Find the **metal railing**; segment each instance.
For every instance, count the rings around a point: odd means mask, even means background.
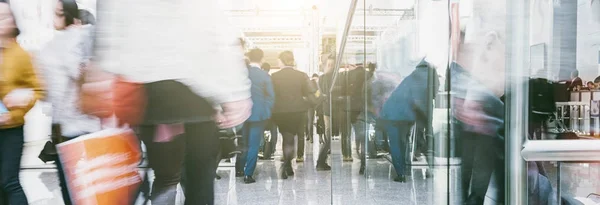
[[[331,84],[331,86],[328,93],[332,92],[338,77],[341,64],[347,41],[347,38],[349,34],[351,27],[354,15],[357,5],[358,0],[353,0],[350,4],[349,10],[345,25],[341,39],[340,47],[337,53],[336,59],[333,72],[334,72]]]

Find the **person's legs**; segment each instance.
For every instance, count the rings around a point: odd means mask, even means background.
[[[248,142],[249,147],[248,148],[244,174],[247,176],[252,176],[256,167],[258,155],[258,150],[261,142],[263,138],[265,127],[267,123],[266,121],[262,121],[258,122],[248,122],[244,125],[249,127],[248,130],[249,131],[248,135],[249,143]]]
[[[323,140],[323,144],[321,145],[317,162],[317,166],[324,165],[328,164],[327,163],[328,153],[331,147],[331,120],[330,116],[324,116],[325,130],[325,139]]]
[[[272,123],[270,127],[271,137],[272,135],[271,142],[271,155],[274,155],[276,151],[276,148],[279,134],[277,125],[274,123]]]
[[[342,153],[344,160],[351,160],[352,156],[351,151],[352,153],[351,144],[351,128],[349,112],[343,112],[341,119],[340,118],[341,122],[340,129],[341,127],[341,139]]]
[[[238,146],[241,150],[241,154],[238,154],[236,158],[235,168],[237,177],[242,177],[244,172],[244,168],[246,164],[247,154],[249,147],[250,130],[251,128],[249,124],[250,123],[244,123],[242,130],[242,137],[238,139]]]
[[[365,169],[364,168],[366,161],[366,146],[368,138],[366,131],[367,127],[366,129],[367,123],[363,120],[358,120],[352,124],[355,132],[356,143],[357,149],[358,154],[361,160],[361,169]]]
[[[27,205],[28,201],[26,196],[20,183],[19,175],[20,171],[21,160],[24,142],[24,133],[22,125],[21,127],[0,130],[0,137],[2,138],[0,141],[0,180],[3,190],[6,194],[8,201],[11,205]]]
[[[149,163],[149,167],[153,169],[155,178],[152,184],[152,192],[150,198],[153,204],[176,204],[177,186],[181,179],[183,161],[184,157],[185,143],[185,136],[178,136],[169,142],[154,142],[154,136],[156,132],[156,126],[150,125],[143,126],[140,126],[140,136],[146,146],[146,150]]]
[[[309,109],[308,113],[307,129],[307,138],[311,143],[314,142],[314,130],[315,114],[315,110],[313,109]]]
[[[185,203],[187,205],[214,205],[214,180],[217,167],[215,160],[217,157],[219,150],[219,144],[220,142],[217,136],[217,127],[214,122],[203,122],[201,123],[187,123],[185,126],[185,143],[186,147],[185,151],[185,170],[187,181],[185,195],[186,196]]]
[[[395,169],[398,176],[401,177],[405,176],[405,162],[406,156],[405,156],[407,148],[407,138],[410,131],[411,124],[409,123],[396,122],[390,121],[385,121],[384,125],[387,135],[388,133],[390,148],[390,153],[392,157],[392,163]]]
[[[476,136],[477,138],[475,151],[473,154],[475,155],[473,163],[472,183],[471,194],[470,199],[472,197],[476,197],[481,200],[485,199],[486,194],[491,180],[492,174],[496,168],[498,164],[498,158],[496,150],[501,144],[496,143],[490,136]]]
[[[304,158],[305,146],[306,137],[305,139],[306,134],[307,118],[307,116],[305,115],[300,115],[299,117],[298,115],[300,121],[299,126],[296,132],[297,138],[297,143],[298,141],[297,148],[297,159],[300,159],[301,162]]]

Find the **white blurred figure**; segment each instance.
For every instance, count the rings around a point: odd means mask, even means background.
[[[154,170],[155,174],[151,199],[153,204],[175,204],[176,187],[182,176],[181,164],[184,163],[185,179],[186,204],[214,204],[214,182],[216,167],[215,161],[218,150],[217,126],[221,128],[230,128],[243,123],[250,115],[252,103],[250,99],[250,82],[236,33],[230,26],[217,1],[180,0],[176,1],[150,0],[103,0],[98,2],[97,9],[98,16],[94,66],[118,75],[128,82],[144,84],[148,104],[140,131],[140,136],[146,145],[150,167]],[[154,139],[157,125],[171,123],[185,123],[185,133],[170,142],[157,143]]]
[[[86,134],[95,132],[101,130],[101,121],[97,117],[86,115],[80,110],[79,101],[80,79],[82,76],[82,69],[88,62],[90,58],[91,36],[91,28],[88,26],[82,27],[79,18],[79,10],[75,0],[55,0],[53,23],[55,30],[54,36],[40,51],[37,56],[38,66],[41,74],[43,75],[48,94],[45,100],[52,105],[52,141],[56,144]],[[68,205],[72,204],[66,184],[64,176],[64,171],[59,161],[56,162],[59,173],[60,183],[64,203]]]

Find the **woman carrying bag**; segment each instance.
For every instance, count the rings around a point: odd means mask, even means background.
[[[79,92],[81,88],[81,79],[83,75],[83,70],[89,59],[88,52],[86,47],[91,39],[88,30],[82,29],[78,24],[79,10],[75,0],[56,0],[56,6],[54,12],[54,27],[56,31],[53,39],[42,48],[38,56],[38,60],[40,72],[44,77],[47,87],[48,95],[46,99],[52,106],[52,140],[54,145],[70,140],[83,135],[99,131],[102,128],[100,119],[98,117],[85,114],[81,110]],[[63,200],[66,205],[72,204],[71,198],[67,186],[67,182],[65,178],[63,166],[60,160],[56,159],[56,163],[59,174],[60,184]]]
[[[3,200],[4,204],[21,205],[27,205],[28,201],[20,183],[19,176],[24,140],[24,132],[23,128],[25,115],[33,106],[36,100],[42,98],[44,93],[32,64],[31,58],[27,52],[16,43],[15,39],[19,32],[16,25],[14,17],[10,9],[9,4],[4,1],[0,1],[0,84],[0,95],[2,102],[0,108],[0,182],[5,195]],[[24,89],[31,90],[34,92],[24,92],[29,94],[18,91]]]

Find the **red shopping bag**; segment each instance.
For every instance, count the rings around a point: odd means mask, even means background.
[[[82,136],[72,140],[57,145],[57,150],[64,170],[68,188],[73,202],[78,205],[129,205],[136,199],[138,190],[142,180],[137,167],[141,159],[141,153],[138,139],[130,129],[123,129],[111,128],[94,133]]]

